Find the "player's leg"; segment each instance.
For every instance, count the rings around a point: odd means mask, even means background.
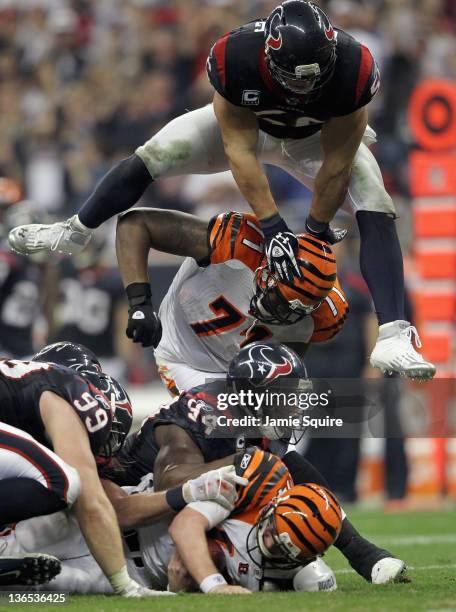
[[[0,557],[18,557],[19,555],[30,556],[40,550],[40,554],[60,559],[61,565],[61,571],[50,583],[34,585],[32,590],[77,593],[99,593],[112,594],[112,587],[88,549],[77,522],[71,514],[64,512],[59,512],[50,515],[37,517],[20,522],[14,527],[9,535],[0,538]],[[27,590],[26,587],[20,590]]]
[[[113,216],[130,208],[136,203],[150,184],[159,178],[189,174],[200,174],[218,172],[228,169],[228,164],[225,154],[217,122],[211,104],[178,117],[167,124],[131,156],[115,165],[102,179],[77,214],[66,221],[47,225],[36,224],[16,227],[10,233],[9,239],[12,249],[22,254],[29,254],[41,251],[56,251],[70,253],[78,252],[86,246],[94,229]]]
[[[345,556],[352,567],[366,580],[375,584],[382,584],[387,582],[403,580],[406,567],[403,561],[394,557],[389,551],[381,549],[363,537],[351,523],[346,515],[344,515],[341,532],[334,545]],[[296,452],[294,451],[285,454],[282,460],[289,470],[295,484],[312,482],[328,487],[326,480],[320,472],[308,461]]]
[[[404,320],[404,280],[402,254],[395,226],[395,210],[394,205],[384,186],[379,166],[367,145],[375,140],[375,133],[368,127],[364,139],[355,157],[347,193],[343,206],[344,210],[356,216],[361,236],[360,260],[361,270],[371,293],[379,321],[379,337],[371,357],[372,365],[384,371],[393,371],[414,378],[424,379],[431,378],[436,373],[433,364],[426,362],[413,346],[413,337],[419,348],[420,344],[416,329]],[[323,155],[318,134],[307,139],[285,142],[280,153],[265,154],[264,161],[280,166],[295,178],[312,190],[315,177],[323,161]]]
[[[16,428],[0,423],[0,525],[15,523],[33,516],[53,513],[72,505],[78,496],[80,488],[79,476],[73,468],[65,463],[54,453],[37,442],[29,435]],[[50,581],[60,570],[60,562],[53,556],[46,554],[33,552],[2,556],[0,560],[0,585],[21,584],[35,584]]]
[[[53,513],[72,505],[79,495],[80,487],[79,475],[76,470],[67,464],[53,452],[34,440],[32,436],[14,427],[0,423],[0,497],[2,501],[0,505],[0,525],[16,522],[35,516]]]

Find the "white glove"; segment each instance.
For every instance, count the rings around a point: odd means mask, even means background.
[[[176,594],[169,591],[162,591],[152,590],[148,588],[141,585],[134,580],[130,580],[128,584],[118,595],[128,598],[138,598],[160,596],[165,596],[174,595]]]
[[[219,469],[210,471],[201,475],[197,478],[187,481],[182,488],[183,497],[187,503],[198,501],[213,501],[230,511],[234,508],[237,497],[236,485],[244,486],[248,484],[248,480],[237,475],[234,466],[230,465]]]

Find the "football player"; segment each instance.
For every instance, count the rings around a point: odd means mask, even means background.
[[[102,487],[97,473],[96,458],[109,459],[120,447],[131,423],[131,408],[124,400],[118,408],[128,416],[119,417],[114,393],[110,401],[101,390],[107,381],[119,388],[114,381],[102,373],[96,356],[74,344],[71,348],[61,346],[63,362],[70,352],[73,369],[58,364],[58,355],[52,363],[39,360],[45,350],[32,361],[0,360],[0,525],[6,525],[35,516],[51,514],[64,508],[72,508],[85,539],[99,565],[117,594],[128,597],[150,596],[156,593],[140,586],[128,575],[115,513]],[[60,570],[58,559],[46,555],[2,557],[0,564],[0,583],[5,584],[28,584],[49,579]]]
[[[35,221],[43,217],[30,201],[24,201],[18,184],[10,178],[0,176],[0,356],[25,359],[34,353],[34,326],[42,310],[44,315],[51,310],[48,276],[53,269],[47,258],[40,255],[32,259],[11,252],[7,242],[8,230],[20,223]]]
[[[260,591],[265,580],[274,582],[273,576],[289,583],[293,580],[301,568],[313,561],[333,544],[340,532],[343,513],[336,499],[326,488],[313,484],[291,486],[290,475],[284,464],[274,455],[251,449],[236,459],[237,472],[249,477],[249,483],[242,491],[232,513],[219,512],[217,506],[209,502],[191,504],[174,518],[169,530],[183,563],[203,592],[224,592],[225,579],[218,571],[210,555],[206,538],[206,531],[222,547],[229,576],[250,591]],[[336,586],[334,575],[329,571],[314,590],[334,590]],[[304,569],[307,579],[314,567]],[[319,572],[325,567],[319,564]]]
[[[157,491],[175,487],[187,479],[196,477],[206,471],[233,464],[236,459],[236,453],[245,448],[246,442],[243,437],[218,438],[208,436],[206,418],[216,414],[217,394],[227,391],[225,381],[215,380],[182,393],[168,404],[163,405],[158,413],[144,420],[139,431],[129,436],[113,465],[110,478],[121,485],[133,485],[150,472],[154,472],[154,487]],[[232,361],[228,369],[228,379],[232,381],[247,381],[246,363],[253,359],[256,365],[255,371],[262,370],[265,386],[271,389],[281,380],[290,380],[295,384],[308,382],[307,372],[301,360],[290,348],[279,344],[257,342],[241,350]],[[379,548],[361,536],[345,515],[339,536],[334,544],[347,559],[352,567],[365,579],[376,584],[402,579],[406,563],[396,558],[388,551]],[[328,488],[326,480],[311,464],[296,452],[292,451],[285,454],[282,459],[289,471],[295,484],[311,482]],[[287,364],[286,373],[277,380],[266,379],[273,367]],[[254,441],[262,445],[262,440]]]
[[[77,215],[59,224],[20,226],[9,235],[12,247],[22,253],[31,253],[45,249],[73,253],[86,245],[93,230],[110,217],[133,206],[153,180],[185,174],[211,173],[231,169],[240,190],[261,223],[270,268],[284,280],[303,274],[297,263],[298,241],[278,212],[262,163],[279,166],[314,192],[306,228],[317,237],[335,243],[343,237],[345,231],[331,230],[329,223],[340,206],[356,216],[361,236],[361,268],[372,295],[380,325],[378,341],[371,356],[371,365],[418,379],[432,378],[436,369],[414,349],[413,338],[420,347],[417,330],[404,319],[404,284],[402,254],[394,223],[396,216],[394,205],[384,186],[379,167],[368,146],[375,141],[375,134],[368,124],[368,104],[379,89],[379,71],[369,49],[342,30],[333,27],[326,14],[315,4],[302,0],[286,0],[274,9],[269,16],[248,23],[226,34],[214,44],[207,62],[208,77],[215,91],[212,104],[176,118],[135,151],[134,155],[120,162],[105,176]]]
[[[266,264],[263,235],[256,218],[252,214],[231,212],[221,214],[208,222],[187,214],[156,209],[136,209],[119,218],[117,233],[117,258],[130,306],[127,333],[135,342],[157,346],[155,357],[161,376],[172,394],[204,383],[209,378],[224,377],[230,362],[241,346],[255,340],[271,339],[289,344],[302,354],[308,342],[319,342],[330,338],[340,330],[347,315],[348,305],[336,278],[336,261],[328,243],[307,234],[299,237],[299,266],[303,272],[303,278],[284,283],[271,273]],[[161,305],[159,319],[153,310],[148,273],[148,255],[151,248],[187,257],[175,277]]]
[[[176,539],[181,547],[183,528],[192,529],[193,523],[204,540],[203,557],[207,548],[205,532],[199,529],[200,512],[211,513],[215,528],[208,534],[210,551],[218,570],[222,570],[231,584],[213,581],[212,587],[205,581],[201,588],[202,592],[241,593],[261,590],[266,582],[275,584],[277,577],[276,565],[280,562],[287,567],[293,554],[293,567],[279,573],[282,586],[291,588],[291,581],[298,572],[298,590],[334,590],[336,586],[334,574],[316,555],[325,551],[340,530],[341,513],[340,508],[329,492],[315,485],[291,489],[293,483],[287,469],[277,456],[252,448],[237,455],[235,465],[238,482],[247,485],[240,490],[236,503],[230,506],[224,505],[226,512],[216,512],[212,506],[200,501],[187,505],[193,511],[173,526]],[[63,572],[44,589],[84,593],[111,593],[112,589],[88,550],[77,524],[72,517],[62,513],[19,523],[11,534],[2,540],[7,553],[33,551],[37,547],[62,559]],[[176,554],[168,529],[171,518],[145,525],[132,522],[132,517],[118,501],[130,501],[133,505],[139,498],[152,499],[153,474],[145,477],[138,486],[119,490],[117,501],[113,498],[121,527],[132,527],[123,533],[129,571],[143,586],[166,590],[169,581],[169,590],[198,590],[199,582],[188,580],[187,570],[176,572]],[[286,550],[283,523],[277,533],[268,525],[272,514],[277,515],[285,508],[285,500],[276,501],[285,491],[291,493],[297,489],[306,489],[303,503],[313,504],[314,514],[309,520],[309,525],[319,536],[296,542],[299,555],[293,546],[296,537]],[[330,512],[335,508],[337,513],[328,520],[320,496],[322,492],[331,501]],[[304,532],[308,529],[293,516],[291,521]],[[273,555],[276,544],[280,547],[279,558]],[[294,527],[284,528],[290,534]]]

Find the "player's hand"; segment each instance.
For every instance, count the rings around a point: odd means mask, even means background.
[[[168,590],[175,593],[184,591],[190,591],[193,584],[194,584],[193,580],[176,549],[174,549],[169,560],[167,569],[168,577]]]
[[[302,279],[302,274],[297,261],[297,257],[299,246],[297,238],[291,231],[281,232],[266,238],[266,254],[270,270],[280,278],[284,282],[291,282],[295,276]]]
[[[183,486],[182,490],[184,499],[188,503],[196,501],[214,501],[230,511],[234,508],[237,497],[236,485],[246,486],[249,483],[247,479],[237,475],[234,466],[230,465],[216,470],[212,470],[201,475],[197,478],[187,481]]]
[[[130,580],[127,586],[120,592],[117,594],[126,598],[143,598],[148,597],[163,596],[174,595],[176,594],[168,591],[160,591],[149,589],[141,585],[134,580]]]
[[[225,584],[227,585],[219,585],[213,588],[213,589],[207,593],[211,595],[214,594],[231,594],[236,595],[251,594],[251,591],[241,586],[237,585],[231,585]]]
[[[160,341],[162,334],[162,328],[160,320],[151,303],[128,309],[128,325],[126,331],[126,335],[135,343],[140,343],[144,347],[148,347],[152,346],[156,348]]]
[[[296,276],[302,279],[302,274],[298,265],[296,257],[298,252],[299,246],[297,237],[290,231],[286,223],[278,213],[259,221],[261,226],[265,241],[265,249],[268,262],[268,266],[273,273],[277,274],[282,281],[289,282]]]
[[[160,320],[152,304],[150,287],[148,283],[132,283],[126,289],[129,303],[128,320],[126,335],[135,343],[140,343],[144,347],[152,346],[156,348],[161,340],[162,332],[162,328]]]
[[[306,220],[306,231],[310,234],[330,244],[335,244],[339,242],[344,239],[348,230],[339,228],[333,229],[330,227],[329,223],[322,223],[314,220],[310,214]]]

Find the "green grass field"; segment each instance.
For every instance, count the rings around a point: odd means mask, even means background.
[[[70,596],[70,602],[60,607],[65,611],[92,612],[152,611],[219,612],[250,612],[256,610],[276,612],[296,612],[307,609],[313,612],[352,611],[374,612],[417,611],[456,611],[456,511],[446,511],[415,513],[387,514],[376,511],[356,511],[349,512],[352,520],[363,533],[407,562],[412,583],[381,586],[374,586],[365,582],[349,568],[337,550],[331,550],[324,558],[336,572],[339,589],[332,593],[279,593],[255,594],[248,596],[223,596],[189,595],[134,601],[111,597],[93,596]],[[42,610],[55,610],[60,606],[7,604],[1,608],[5,610],[36,608]]]

